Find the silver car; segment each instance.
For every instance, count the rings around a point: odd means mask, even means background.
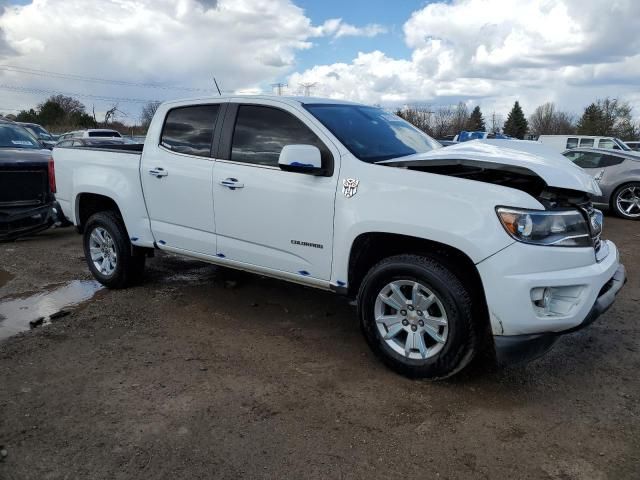
[[[602,196],[593,198],[593,203],[608,207],[617,215],[625,219],[640,220],[640,152],[614,151],[608,149],[586,148],[567,149],[563,154],[577,165],[583,168],[596,179],[602,191]]]

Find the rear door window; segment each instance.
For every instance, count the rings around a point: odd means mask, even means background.
[[[566,147],[567,149],[576,148],[578,145],[578,138],[568,138],[567,140]]]
[[[201,105],[175,108],[169,111],[166,118],[160,142],[163,147],[174,152],[203,157],[209,157],[212,145],[213,132],[219,109],[219,104]]]
[[[609,167],[613,166],[618,165],[624,162],[625,158],[615,155],[603,155],[600,162],[599,167]]]
[[[594,143],[594,139],[589,139],[583,138],[581,139],[580,140],[580,147],[593,147]]]

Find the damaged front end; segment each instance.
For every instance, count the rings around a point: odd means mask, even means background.
[[[560,246],[593,246],[598,260],[606,256],[601,238],[603,219],[602,212],[593,208],[591,197],[600,195],[599,187],[587,174],[561,156],[533,142],[502,141],[496,145],[480,142],[471,142],[461,147],[450,147],[422,154],[381,162],[385,165],[409,170],[453,177],[515,189],[526,193],[537,200],[545,208],[540,211],[523,211],[506,206],[496,205],[497,212],[506,230],[514,239],[526,243]],[[547,235],[544,239],[536,238],[536,226],[549,230],[566,230],[562,236]],[[573,222],[576,226],[575,231],[571,231],[571,226],[566,222]],[[559,222],[564,225],[550,226],[549,222]],[[529,228],[530,238],[523,238],[522,233],[527,233]]]

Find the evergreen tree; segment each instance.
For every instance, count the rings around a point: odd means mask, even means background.
[[[577,133],[584,135],[605,135],[605,117],[601,107],[597,103],[593,103],[587,106],[577,125]]]
[[[468,120],[467,129],[470,131],[486,131],[485,121],[483,117],[479,106],[476,106],[471,113]]]
[[[518,101],[515,101],[514,105],[508,116],[503,129],[504,133],[508,135],[522,140],[528,129],[528,123],[520,106]]]

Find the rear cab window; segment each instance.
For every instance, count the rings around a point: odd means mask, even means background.
[[[94,131],[88,133],[88,136],[91,137],[108,138],[121,137],[121,135],[116,131]]]
[[[211,157],[211,152],[214,128],[220,108],[219,104],[209,104],[180,107],[172,109],[167,113],[160,140],[160,145],[173,152],[202,157]]]

